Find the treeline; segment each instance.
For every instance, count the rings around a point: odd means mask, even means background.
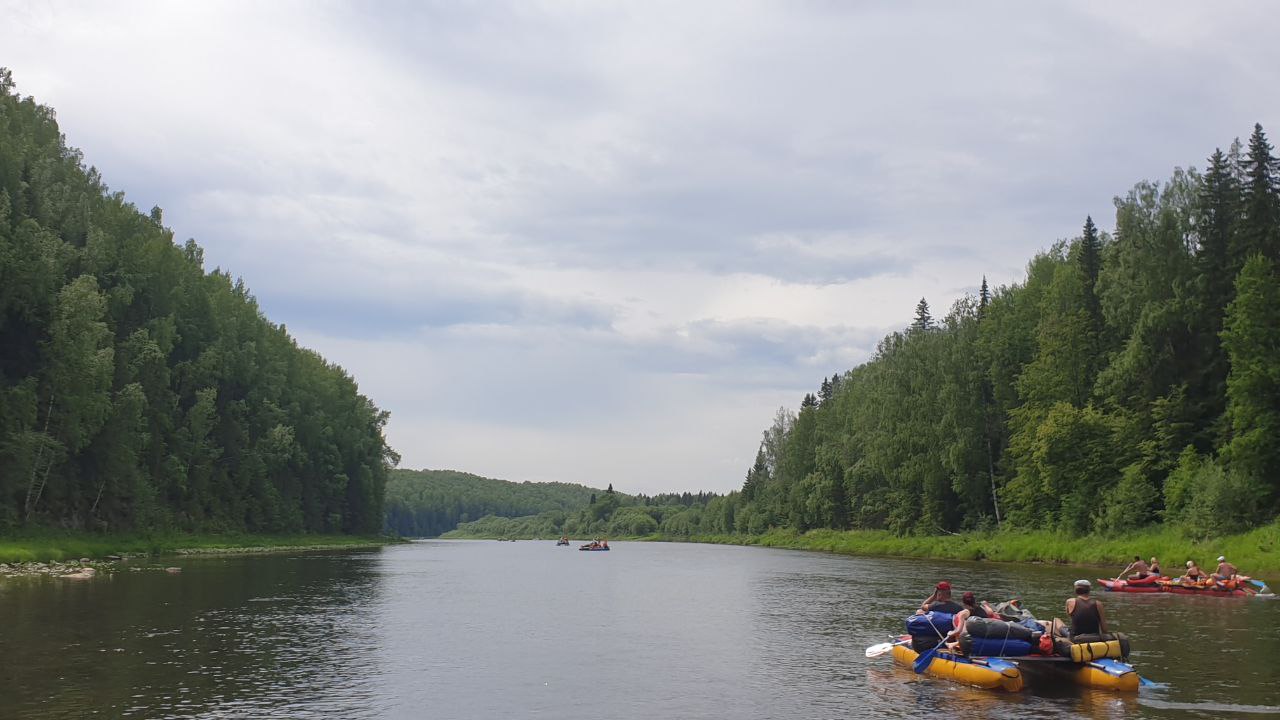
[[[376,408],[342,369],[298,345],[283,328],[266,320],[243,283],[218,270],[204,272],[201,249],[192,241],[176,247],[157,207],[144,214],[104,184],[96,168],[85,168],[80,151],[67,147],[51,109],[16,94],[10,72],[0,68],[0,533],[39,527],[124,531],[158,529],[277,532],[378,532],[383,526],[383,485],[394,456],[381,434],[388,415]]]
[[[782,409],[765,433],[741,493],[734,523],[738,531],[759,532],[771,527],[888,529],[901,533],[933,533],[1002,527],[1048,529],[1072,535],[1123,531],[1163,521],[1197,535],[1236,532],[1276,516],[1280,494],[1280,214],[1279,167],[1260,125],[1247,141],[1213,153],[1204,172],[1178,170],[1164,183],[1142,182],[1116,201],[1115,232],[1107,236],[1086,217],[1080,237],[1057,243],[1031,261],[1024,282],[990,291],[984,278],[978,294],[960,300],[938,321],[923,298],[909,329],[886,336],[869,362],[822,381],[818,393],[805,396],[797,413]]]
[[[575,538],[600,537],[632,537],[659,534],[684,537],[735,532],[735,508],[739,505],[738,492],[723,496],[708,492],[663,494],[651,497],[643,495],[631,496],[614,491],[611,485],[604,493],[593,494],[582,506],[567,510],[553,510],[521,517],[499,517],[493,515],[462,523],[445,537],[465,537],[519,539],[551,538],[565,535]]]
[[[574,484],[552,482],[540,483],[527,482],[519,483],[482,477],[466,473],[444,470],[411,470],[397,469],[391,471],[386,490],[386,528],[388,532],[407,537],[434,537],[454,529],[460,524],[490,516],[509,518],[559,512],[563,515],[589,503],[596,495],[608,492]]]

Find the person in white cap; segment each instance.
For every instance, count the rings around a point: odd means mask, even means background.
[[[1106,632],[1106,624],[1102,604],[1098,601],[1090,598],[1091,584],[1088,580],[1082,579],[1074,582],[1075,596],[1070,598],[1066,601],[1066,611],[1071,620],[1071,637],[1085,634],[1102,634]]]
[[[1212,579],[1220,582],[1234,579],[1238,574],[1238,569],[1232,564],[1226,561],[1225,556],[1219,556],[1217,570],[1211,576]]]

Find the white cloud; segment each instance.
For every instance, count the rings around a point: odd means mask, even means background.
[[[409,466],[443,466],[507,477],[620,483],[636,491],[736,487],[778,403],[794,404],[825,377],[863,360],[886,330],[906,324],[922,294],[939,314],[986,273],[993,285],[1019,280],[1033,252],[1077,231],[1088,213],[1106,228],[1112,198],[1138,179],[1166,177],[1173,165],[1192,165],[1257,122],[1276,128],[1280,97],[1255,90],[1280,80],[1280,45],[1232,41],[1260,6],[1189,3],[1018,5],[1003,3],[856,5],[813,2],[408,4],[195,2],[25,3],[0,1],[0,46],[21,90],[56,108],[69,141],[144,210],[158,203],[179,238],[197,237],[209,261],[244,277],[269,316],[348,369],[392,416],[389,435]]]

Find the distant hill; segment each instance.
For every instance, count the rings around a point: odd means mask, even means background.
[[[448,470],[409,470],[397,469],[391,471],[385,494],[386,531],[409,537],[434,537],[453,529],[460,523],[475,520],[488,515],[503,517],[521,517],[556,510],[576,510],[588,504],[593,494],[599,495],[606,491],[581,485],[556,482],[514,482],[483,477],[468,473]]]

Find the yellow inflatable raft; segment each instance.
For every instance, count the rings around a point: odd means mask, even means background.
[[[1000,658],[989,658],[971,659],[939,651],[926,669],[925,674],[981,688],[1017,692],[1023,688],[1023,677],[1017,665]],[[891,650],[896,662],[912,668],[919,655],[906,644],[898,643]]]

